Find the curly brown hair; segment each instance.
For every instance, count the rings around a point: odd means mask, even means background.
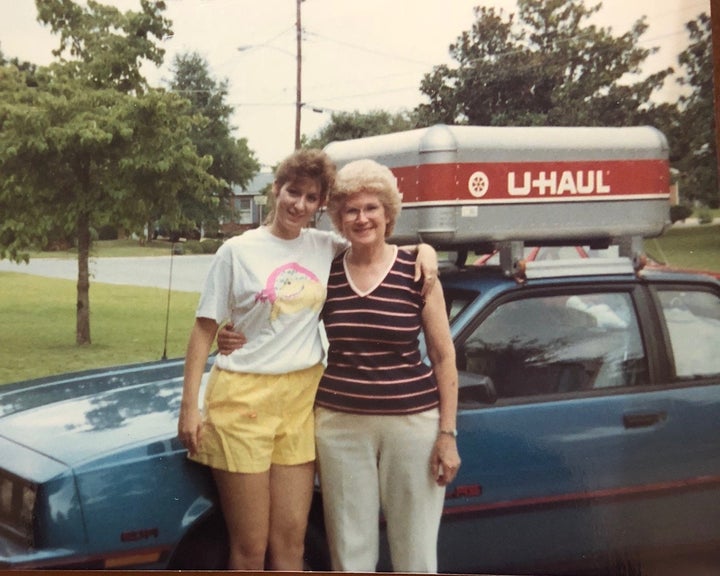
[[[318,181],[320,185],[321,204],[325,203],[330,190],[334,184],[336,172],[335,164],[323,150],[311,148],[297,150],[281,162],[276,168],[274,182],[278,189],[288,182],[301,177],[311,178]]]
[[[288,182],[305,177],[316,180],[320,186],[320,206],[324,205],[335,182],[336,168],[335,164],[323,150],[314,148],[298,149],[279,163],[275,170],[273,187],[278,190]],[[274,218],[275,202],[275,194],[268,194],[269,210],[264,220],[264,224],[270,224]]]

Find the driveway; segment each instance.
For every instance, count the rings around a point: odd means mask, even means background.
[[[183,255],[178,256],[94,258],[90,261],[91,282],[161,288],[190,292],[200,292],[212,259],[212,255]],[[18,264],[5,260],[0,260],[0,271],[24,273],[47,277],[77,281],[77,259],[36,258],[27,263]]]

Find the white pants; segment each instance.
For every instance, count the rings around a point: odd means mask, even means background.
[[[381,508],[386,520],[393,570],[400,572],[437,572],[437,540],[445,493],[445,489],[436,484],[430,472],[430,455],[438,434],[438,410],[405,416],[377,416],[357,415],[316,408],[316,440],[317,462],[323,496],[325,521],[333,571],[370,572],[376,571],[379,553],[379,514]]]

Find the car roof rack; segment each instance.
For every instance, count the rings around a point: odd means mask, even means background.
[[[638,272],[645,266],[646,260],[643,250],[643,238],[639,236],[624,236],[606,243],[604,247],[615,245],[619,248],[617,257],[559,259],[547,260],[527,260],[525,253],[525,249],[528,244],[521,240],[504,241],[496,243],[496,249],[499,255],[500,267],[504,275],[522,281],[529,279],[551,277],[563,277],[600,274],[633,274]],[[562,245],[573,245],[578,243],[568,243]]]

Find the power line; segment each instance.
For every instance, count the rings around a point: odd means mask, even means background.
[[[364,46],[333,38],[313,32],[305,31],[308,35],[316,37],[326,41],[351,48],[358,51],[377,55],[392,58],[396,60],[417,64],[423,66],[433,65],[426,61],[420,61],[412,58],[373,49]]]
[[[431,64],[413,59],[372,49],[312,32],[308,34],[327,41],[352,48],[359,51],[393,58],[399,60],[427,66],[433,69],[439,65]],[[640,37],[634,46],[647,49],[660,48],[660,46],[647,46],[687,34],[684,21],[676,31],[644,38]],[[374,96],[407,90],[418,90],[418,84],[411,87],[381,90],[318,99],[323,102]],[[470,66],[473,62],[465,62],[461,64],[455,60],[445,65],[455,69]],[[375,80],[384,80],[406,76],[413,73],[390,74],[375,78]],[[520,49],[493,54],[492,58],[499,58],[511,55],[513,53],[521,53]],[[598,26],[613,38],[617,38],[628,32],[616,36],[610,26]],[[566,43],[575,40],[581,40],[583,36],[591,32],[589,31],[562,40]],[[699,1],[693,6],[707,8],[707,2]],[[322,84],[309,87],[313,90],[323,88]],[[664,14],[672,14],[680,11],[668,11]],[[676,60],[673,65],[677,65]],[[492,76],[487,79],[492,80]],[[607,50],[612,49],[608,46]],[[639,72],[634,75],[642,74]]]
[[[375,96],[418,89],[418,85],[414,84],[406,87],[369,91],[315,99],[315,101],[326,102]],[[282,107],[296,104],[294,102],[286,101],[274,102],[270,101],[251,101],[247,102],[233,102],[232,105],[251,107]],[[638,40],[638,44],[648,44],[679,36],[686,33],[683,25],[683,30]],[[374,80],[386,80],[410,75],[415,73],[405,72],[397,74],[391,74],[375,77]],[[519,49],[493,54],[493,58],[505,57],[522,51]],[[317,90],[329,85],[335,86],[334,84],[316,85],[308,87],[312,90]],[[569,41],[582,38],[582,34],[563,40]],[[364,50],[371,53],[384,55],[388,54],[378,51]],[[486,78],[491,81],[499,76],[488,74]],[[338,42],[358,49],[358,46],[348,43]],[[434,69],[438,64],[426,64]],[[331,38],[321,36],[326,40],[334,42]],[[472,62],[464,62],[463,66],[468,66]],[[316,105],[317,108],[327,108],[322,105]],[[447,65],[459,64],[456,61]],[[409,60],[402,57],[397,58],[401,60]],[[533,66],[531,64],[527,64],[528,69]],[[415,63],[419,63],[419,61],[410,60]],[[310,106],[304,102],[305,107]],[[454,69],[460,69],[459,65]],[[199,90],[193,92],[203,92]]]
[[[408,57],[371,48],[304,29],[303,32],[310,37],[349,48],[356,51],[394,59],[398,61],[428,67],[428,73],[438,65]],[[419,82],[415,80],[412,85],[408,84],[406,87],[388,88],[358,92],[350,94],[316,98],[312,99],[315,104],[305,102],[301,105],[306,109],[317,108],[326,111],[332,110],[321,103],[379,96],[386,94],[419,90]],[[678,22],[678,26],[675,31],[647,37],[640,37],[634,46],[641,48],[656,48],[658,43],[662,43],[672,38],[676,38],[687,33],[684,22]],[[282,107],[298,104],[288,101],[264,101],[232,102],[231,105],[250,107]],[[416,72],[402,72],[393,74],[389,74],[367,79],[377,83],[409,76],[415,77]],[[253,45],[258,47],[267,46],[289,32],[294,27],[287,27],[263,42]],[[697,8],[698,14],[708,9],[708,2],[701,0],[692,4],[690,10]],[[667,10],[659,14],[652,14],[653,20],[681,12],[680,10]],[[611,26],[598,24],[598,28],[608,31],[612,38],[616,38],[626,33],[616,34]],[[317,84],[307,87],[312,92],[328,86],[328,84]],[[456,69],[460,67],[460,63],[454,59],[444,65]],[[504,53],[493,54],[493,58],[511,55],[516,50],[511,50]],[[567,42],[582,39],[584,33],[563,40]],[[487,75],[486,80],[493,81],[493,75]],[[685,7],[682,12],[686,13],[689,8]],[[635,73],[636,77],[642,73]],[[650,27],[646,32],[651,32]],[[467,61],[463,66],[468,66]],[[333,88],[338,85],[332,84]]]

